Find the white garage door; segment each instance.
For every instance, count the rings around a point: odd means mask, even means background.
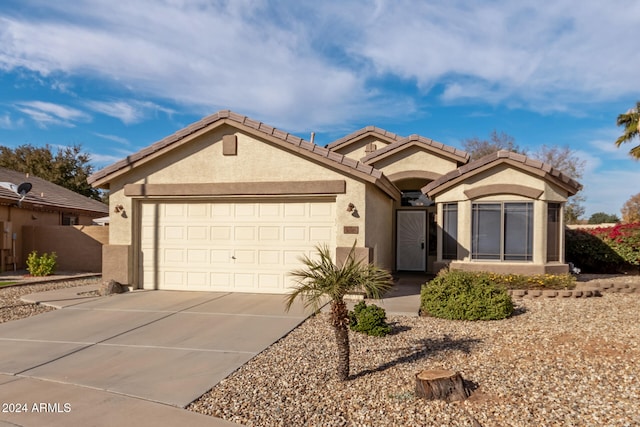
[[[285,293],[292,283],[287,272],[302,266],[297,258],[304,254],[312,257],[316,243],[325,243],[334,248],[335,227],[335,202],[292,202],[261,203],[247,202],[225,203],[194,202],[184,203],[142,203],[141,251],[142,281],[144,289],[195,290]]]

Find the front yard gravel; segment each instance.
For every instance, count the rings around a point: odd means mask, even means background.
[[[640,294],[606,293],[602,297],[584,298],[516,299],[517,314],[505,321],[467,322],[415,317],[390,316],[395,331],[389,337],[377,338],[351,332],[352,379],[343,383],[335,380],[335,342],[325,314],[314,316],[256,357],[189,406],[190,410],[253,426],[601,426],[640,426],[640,321]],[[422,369],[457,369],[475,391],[466,402],[450,403],[425,401],[414,396],[415,374]],[[0,288],[0,323],[53,310],[44,306],[22,303],[20,296],[53,289],[100,283],[100,278]]]
[[[188,407],[191,411],[212,415],[250,426],[640,426],[640,347],[637,340],[640,335],[640,294],[606,294],[602,297],[581,299],[518,299],[516,315],[506,320],[483,322],[451,321],[433,318],[393,317],[394,333],[384,339],[351,333],[352,379],[343,383],[334,379],[336,355],[333,333],[324,314],[313,317],[245,365]],[[427,401],[414,397],[415,374],[422,369],[457,369],[475,390],[466,402],[449,404],[439,401]]]
[[[26,303],[20,300],[22,296],[50,290],[95,284],[100,284],[101,278],[94,278],[92,279],[78,279],[66,281],[35,284],[27,284],[4,287],[0,288],[0,323],[32,316],[49,311],[54,310],[54,308],[36,304]]]

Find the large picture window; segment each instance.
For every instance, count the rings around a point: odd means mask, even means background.
[[[443,205],[443,212],[442,259],[446,260],[457,259],[458,233],[457,231],[458,227],[458,208],[457,203],[448,203]]]
[[[504,203],[473,203],[472,208],[472,259],[477,260],[532,261],[533,243],[533,202],[506,202]]]

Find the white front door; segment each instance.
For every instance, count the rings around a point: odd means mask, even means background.
[[[426,238],[426,211],[397,211],[397,239],[396,266],[397,270],[414,271],[426,271],[426,249],[427,245]]]

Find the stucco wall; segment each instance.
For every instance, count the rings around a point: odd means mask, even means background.
[[[132,244],[131,228],[133,207],[131,198],[124,195],[124,185],[132,183],[145,184],[168,183],[206,183],[307,181],[340,179],[346,181],[346,194],[338,194],[336,202],[338,213],[344,212],[349,203],[361,206],[365,205],[364,192],[365,184],[346,175],[310,160],[294,152],[286,151],[266,141],[260,141],[231,127],[223,127],[200,137],[182,147],[173,150],[166,155],[156,159],[133,170],[129,173],[116,178],[110,185],[110,205],[113,212],[113,206],[120,204],[125,208],[126,216],[112,215],[110,227],[110,240],[112,244],[128,245]],[[222,136],[226,134],[235,134],[238,138],[238,156],[222,156]],[[339,215],[338,220],[351,221],[349,215]],[[344,245],[344,240],[338,235],[337,245]],[[364,230],[360,230],[359,240],[363,242]]]
[[[359,160],[367,155],[366,146],[370,143],[376,144],[376,149],[380,149],[390,144],[389,142],[382,140],[378,138],[373,135],[369,135],[359,140],[335,150],[334,151],[338,153],[346,156],[355,160]]]
[[[45,252],[57,252],[57,271],[93,272],[100,273],[102,269],[102,246],[108,243],[108,227],[98,226],[81,226],[26,226],[22,227],[24,243],[22,255],[22,259],[26,260],[28,254],[34,250],[41,254]]]
[[[373,163],[372,166],[382,171],[385,175],[389,176],[396,173],[412,170],[424,170],[439,175],[443,175],[457,168],[457,163],[450,159],[418,146],[412,146],[392,154]]]
[[[336,247],[350,247],[356,239],[359,247],[365,246],[369,215],[373,215],[372,225],[378,227],[381,200],[390,198],[372,184],[370,190],[379,193],[380,200],[367,201],[366,190],[367,183],[295,152],[284,149],[266,140],[258,139],[228,125],[201,136],[114,179],[110,184],[110,206],[111,214],[109,230],[109,242],[124,251],[129,246],[134,260],[136,259],[134,244],[137,237],[139,201],[154,197],[127,197],[124,190],[126,184],[149,184],[263,182],[295,182],[340,180],[345,182],[346,193],[335,195],[336,212],[335,223]],[[237,155],[223,155],[222,136],[231,134],[237,135]],[[383,243],[384,237],[377,237],[374,242],[382,249],[390,248],[391,241]],[[203,196],[199,199],[230,201],[231,196],[217,197]],[[268,200],[269,196],[244,196],[245,200]],[[351,202],[359,212],[357,217],[346,211]],[[357,233],[344,233],[344,227],[357,227]],[[295,191],[291,194],[279,195],[279,199],[296,198]],[[122,205],[125,210],[119,214],[113,214],[116,205]],[[156,199],[181,199],[174,197],[156,197]],[[135,265],[130,265],[131,270],[135,269]],[[307,199],[314,195],[304,195]],[[374,213],[369,212],[370,206]]]
[[[365,246],[372,248],[372,262],[381,267],[390,270],[394,269],[395,262],[393,241],[394,229],[394,202],[372,186],[370,186],[366,199],[366,227],[367,233],[365,242]]]

